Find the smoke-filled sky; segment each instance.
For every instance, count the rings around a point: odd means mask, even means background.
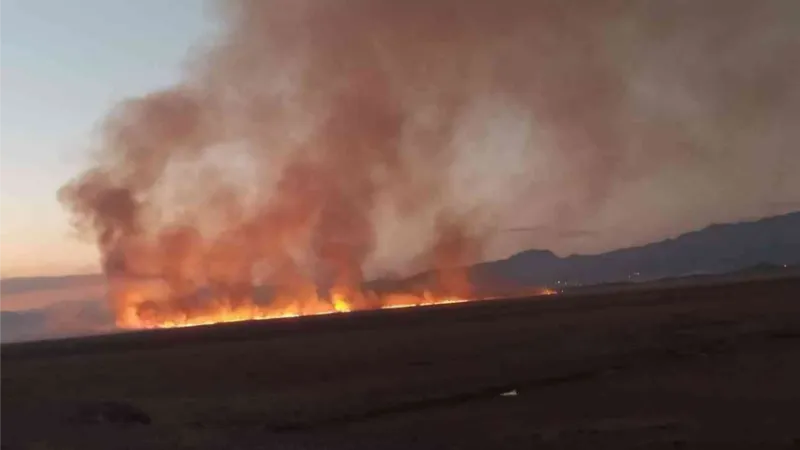
[[[56,198],[55,191],[89,164],[85,149],[93,138],[98,123],[117,102],[179,81],[188,50],[212,31],[214,24],[202,0],[180,1],[180,8],[164,9],[162,0],[79,0],[75,2],[54,0],[3,0],[0,30],[0,60],[2,64],[2,90],[0,94],[2,154],[0,162],[0,230],[2,237],[0,268],[3,276],[62,274],[100,271],[95,245],[75,239],[67,213]]]
[[[212,26],[201,20],[202,2],[101,2],[105,7],[70,8],[54,1],[3,2],[3,92],[3,140],[3,274],[36,270],[34,260],[57,261],[61,272],[91,265],[97,253],[71,243],[54,192],[71,176],[76,177],[59,195],[86,238],[98,242],[107,273],[140,274],[153,270],[183,287],[198,261],[229,261],[227,267],[204,269],[230,282],[232,267],[263,270],[283,279],[301,273],[317,280],[330,276],[347,285],[367,277],[474,259],[497,258],[528,248],[547,248],[560,254],[596,252],[653,241],[711,224],[800,210],[800,11],[796,0],[618,1],[463,0],[227,1],[213,7],[219,34],[188,51]],[[42,93],[56,93],[52,101],[42,101]]]

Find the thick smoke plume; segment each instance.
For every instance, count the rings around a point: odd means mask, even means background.
[[[369,277],[434,267],[442,273],[435,290],[466,296],[469,280],[455,268],[484,257],[502,227],[528,225],[560,230],[580,229],[589,220],[603,217],[611,198],[668,172],[712,179],[720,186],[732,179],[728,164],[745,164],[759,151],[770,160],[759,167],[779,178],[753,198],[761,203],[798,187],[788,169],[798,168],[797,132],[789,129],[800,113],[799,6],[795,0],[622,1],[472,0],[239,0],[220,4],[224,31],[217,42],[196,56],[180,85],[121,103],[105,121],[95,166],[59,192],[80,228],[97,237],[107,277],[123,292],[113,295],[119,314],[159,314],[160,308],[190,310],[205,291],[234,303],[252,298],[254,285],[280,286],[276,300],[306,296],[315,289],[363,303],[372,301],[360,288]],[[142,284],[132,299],[129,286]],[[154,278],[164,281],[154,288],[148,281]]]

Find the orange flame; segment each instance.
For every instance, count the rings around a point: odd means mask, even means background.
[[[420,295],[404,293],[400,294],[390,294],[379,297],[377,303],[369,304],[358,302],[341,293],[333,293],[329,301],[316,295],[310,295],[305,298],[275,298],[269,305],[257,304],[250,299],[237,301],[229,299],[216,299],[210,302],[204,307],[194,307],[183,310],[169,306],[165,307],[157,302],[146,300],[148,292],[137,286],[120,293],[118,298],[120,307],[117,316],[117,324],[120,328],[131,329],[147,329],[187,327],[256,320],[267,320],[319,315],[348,313],[354,311],[376,309],[393,309],[462,303],[481,300],[446,296],[437,296],[427,291]],[[549,289],[540,290],[540,295],[548,295],[556,293]]]

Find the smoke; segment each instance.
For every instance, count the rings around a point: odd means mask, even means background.
[[[224,31],[217,42],[195,58],[180,85],[120,104],[105,121],[95,166],[60,191],[60,199],[73,212],[77,226],[97,239],[111,281],[156,277],[164,280],[172,303],[191,305],[201,286],[229,299],[247,299],[257,283],[280,285],[288,293],[306,292],[310,285],[355,296],[366,278],[436,267],[442,271],[439,289],[463,293],[469,282],[452,268],[507,250],[497,239],[500,228],[520,226],[555,229],[514,245],[546,244],[553,236],[620,213],[617,199],[668,206],[675,197],[659,192],[667,176],[709,181],[714,186],[732,186],[742,176],[753,200],[742,209],[703,216],[703,221],[742,215],[767,200],[796,201],[798,159],[793,123],[800,112],[800,6],[793,0],[656,1],[442,0],[407,2],[388,0],[239,0],[219,4]],[[753,178],[735,171],[747,166],[760,168]],[[684,203],[676,218],[703,204]],[[131,301],[115,297],[118,311]],[[764,188],[764,173],[774,178]],[[711,202],[721,197],[696,195]]]

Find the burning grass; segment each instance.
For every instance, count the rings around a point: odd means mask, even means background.
[[[278,296],[266,304],[259,303],[249,298],[241,300],[225,299],[213,299],[204,302],[192,301],[192,307],[180,308],[180,302],[171,301],[144,300],[140,292],[131,291],[126,294],[124,309],[120,310],[117,319],[117,324],[120,328],[133,329],[177,328],[256,320],[271,320],[306,316],[349,313],[354,311],[424,307],[488,300],[491,298],[464,298],[455,296],[439,295],[426,291],[421,294],[396,293],[383,295],[358,293],[350,296],[336,292],[327,298],[314,294],[301,298],[287,298]],[[556,293],[550,289],[540,289],[535,295],[549,295]]]

